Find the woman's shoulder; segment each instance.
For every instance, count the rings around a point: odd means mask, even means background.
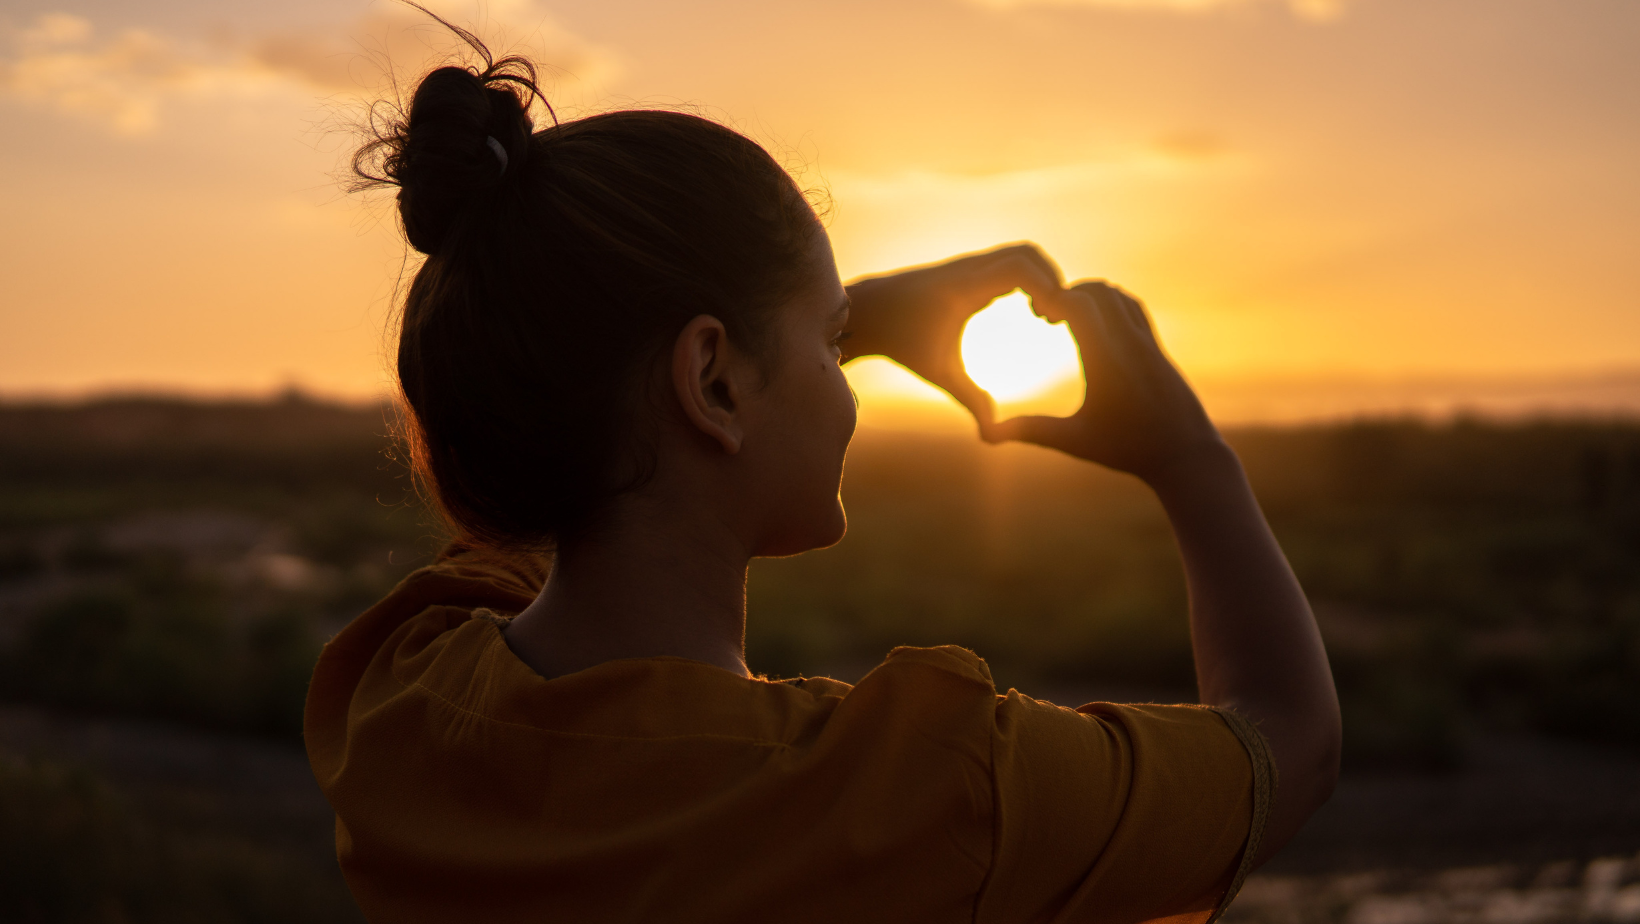
[[[409,588],[426,589],[445,597],[438,602],[450,605],[472,604],[514,613],[533,600],[543,587],[552,569],[552,553],[542,550],[502,550],[451,543],[440,552],[433,563],[412,573],[387,599],[392,599]]]
[[[505,613],[516,613],[528,605],[540,591],[551,568],[551,556],[544,553],[506,552],[451,544],[442,550],[432,563],[410,573],[384,597],[351,622],[326,645],[327,657],[370,657],[401,627],[432,607],[450,607],[462,610],[485,608]]]
[[[713,740],[758,748],[801,751],[817,746],[870,752],[873,743],[889,751],[903,751],[906,731],[919,730],[912,740],[967,753],[981,763],[988,752],[996,695],[983,660],[961,648],[898,648],[855,685],[827,677],[803,677],[782,681],[740,676],[709,664],[672,656],[619,659],[547,680],[513,655],[502,632],[511,614],[496,608],[464,606],[444,598],[407,617],[365,658],[327,650],[319,672],[340,675],[328,704],[310,697],[310,720],[328,712],[336,724],[350,727],[343,737],[359,733],[358,722],[388,722],[440,741],[471,734],[487,742],[519,734],[647,741]]]
[[[945,731],[936,738],[978,752],[989,735],[996,694],[982,660],[963,649],[897,649],[856,685],[828,677],[805,677],[782,681],[744,677],[703,662],[667,656],[618,659],[547,680],[512,654],[502,632],[510,616],[492,609],[431,606],[404,625],[379,654],[370,672],[383,680],[381,695],[437,699],[460,715],[462,724],[491,724],[546,734],[646,740],[717,739],[758,747],[805,749],[825,739],[875,738],[914,726]]]

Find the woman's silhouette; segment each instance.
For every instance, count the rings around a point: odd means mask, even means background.
[[[789,177],[757,144],[716,123],[676,112],[618,111],[534,130],[527,112],[535,72],[524,59],[495,61],[468,35],[487,67],[437,69],[420,82],[406,116],[360,153],[361,172],[395,185],[407,240],[426,256],[405,303],[397,364],[414,463],[458,540],[327,645],[309,691],[305,736],[314,771],[337,812],[337,851],[353,892],[371,921],[1206,921],[1327,796],[1336,776],[1340,722],[1326,658],[1305,598],[1264,522],[1238,463],[1160,348],[1139,302],[1105,282],[1063,285],[1052,262],[1027,244],[843,285],[825,231]],[[743,660],[747,563],[831,545],[845,533],[838,486],[856,409],[839,363],[867,354],[888,356],[953,394],[974,412],[985,440],[1026,440],[1141,477],[1156,490],[1172,521],[1186,565],[1201,706],[1090,704],[1072,711],[994,687],[984,661],[962,648],[898,649],[859,683],[754,678]],[[990,400],[962,372],[957,339],[969,315],[1018,287],[1047,319],[1067,321],[1082,350],[1089,398],[1070,418],[994,420]]]

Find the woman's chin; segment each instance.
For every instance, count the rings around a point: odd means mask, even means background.
[[[824,541],[816,543],[812,548],[818,549],[823,548],[828,548],[837,544],[845,537],[847,530],[847,522],[846,513],[839,499],[833,508],[830,526]]]
[[[785,530],[761,544],[754,557],[787,557],[810,551],[831,547],[842,540],[847,530],[846,514],[839,498],[830,505],[830,509],[805,519],[800,528]]]

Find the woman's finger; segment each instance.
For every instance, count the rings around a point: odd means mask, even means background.
[[[1055,288],[1063,287],[1063,276],[1058,266],[1035,244],[1025,242],[997,248],[993,250],[960,258],[960,261],[976,269],[998,264],[1016,263],[1025,267],[1024,271],[1032,281],[1045,280]]]
[[[1154,346],[1155,342],[1148,320],[1138,302],[1119,288],[1102,281],[1091,281],[1078,284],[1071,290],[1085,294],[1101,307],[1109,339],[1127,352]]]
[[[1102,368],[1112,361],[1113,332],[1111,328],[1111,307],[1099,292],[1084,285],[1068,291],[1060,298],[1060,311],[1077,344],[1085,381],[1092,382],[1097,378]]]
[[[1058,286],[1063,287],[1063,274],[1055,262],[1036,244],[1029,242],[1022,242],[1002,248],[1001,252],[1015,254],[1032,262],[1040,268],[1045,276],[1051,279]]]
[[[1057,267],[1034,245],[1023,244],[964,259],[963,273],[969,293],[983,304],[1017,289],[1023,290],[1031,300],[1034,312],[1044,316],[1045,309],[1051,310],[1062,291],[1062,278]]]
[[[1135,297],[1119,287],[1113,286],[1111,288],[1121,300],[1130,323],[1147,339],[1153,344],[1158,344],[1152,320],[1142,303]]]
[[[1120,289],[1103,280],[1088,280],[1077,283],[1070,287],[1070,291],[1080,292],[1085,294],[1107,310],[1125,312],[1127,308],[1123,304],[1123,294]]]
[[[941,376],[942,381],[933,382],[971,412],[979,426],[983,437],[995,420],[995,405],[993,397],[970,379],[964,370],[948,376]]]
[[[1026,242],[1004,248],[1000,251],[1024,262],[1030,269],[1022,276],[1019,287],[1031,297],[1033,308],[1041,316],[1044,309],[1053,307],[1052,303],[1062,294],[1064,281],[1060,268],[1035,244]]]

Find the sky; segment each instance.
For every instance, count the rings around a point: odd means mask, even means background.
[[[1322,414],[1436,400],[1576,401],[1567,390],[1640,406],[1640,12],[1640,0],[500,0],[441,0],[431,6],[506,50],[525,50],[549,65],[551,98],[566,117],[629,106],[684,107],[724,121],[764,143],[828,204],[828,225],[845,279],[1024,239],[1040,243],[1072,278],[1109,278],[1144,299],[1171,354],[1220,412],[1247,417]],[[111,389],[257,394],[291,385],[356,399],[387,391],[391,312],[410,260],[387,201],[346,195],[336,183],[361,106],[450,52],[450,41],[390,0],[0,2],[0,395],[73,395]],[[916,406],[932,421],[957,414],[885,362],[850,367],[863,407]],[[1057,333],[1016,327],[1021,345],[1075,372]],[[1075,405],[1074,382],[1059,381],[1057,400]]]

